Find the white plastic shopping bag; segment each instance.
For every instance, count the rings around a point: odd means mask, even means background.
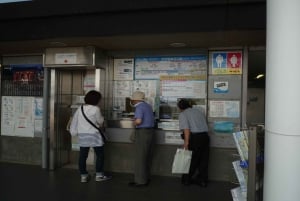
[[[191,163],[192,151],[184,149],[178,148],[174,157],[172,168],[172,173],[175,174],[185,174],[189,173],[190,163]]]

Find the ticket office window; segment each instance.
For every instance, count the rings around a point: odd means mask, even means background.
[[[114,117],[124,117],[132,115],[133,110],[129,103],[129,98],[135,90],[139,90],[145,93],[147,102],[152,105],[156,119],[163,120],[174,120],[178,119],[179,111],[177,107],[177,102],[179,98],[188,98],[193,100],[193,105],[197,105],[206,109],[206,96],[207,74],[207,55],[197,55],[195,56],[167,56],[145,57],[138,57],[130,59],[115,59],[114,61],[113,104],[112,113]]]

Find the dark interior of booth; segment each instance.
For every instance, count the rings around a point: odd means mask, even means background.
[[[248,70],[248,88],[265,88],[266,67],[266,51],[264,50],[258,50],[254,51],[249,51]]]

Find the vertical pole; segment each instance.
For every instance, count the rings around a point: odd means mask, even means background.
[[[247,121],[246,117],[247,111],[247,100],[248,76],[248,58],[249,56],[248,51],[248,47],[244,47],[243,52],[243,62],[242,85],[242,91],[241,112],[241,128],[243,129],[247,127],[246,125]]]
[[[56,144],[55,127],[54,116],[55,112],[56,92],[56,71],[55,69],[51,69],[50,74],[50,84],[49,111],[49,155],[49,168],[50,170],[54,170],[56,166]]]
[[[249,139],[248,163],[248,174],[247,193],[247,201],[255,201],[256,199],[256,161],[257,149],[256,144],[257,146],[257,137],[256,128],[254,127],[250,127],[248,138]]]
[[[48,126],[49,128],[48,121],[48,109],[49,87],[49,81],[48,68],[44,68],[44,72],[43,91],[43,119],[42,126],[43,130],[42,135],[42,167],[43,169],[47,169],[48,167]]]
[[[300,0],[267,0],[267,44],[266,89],[266,108],[265,141],[264,189],[263,198],[264,201],[294,201],[299,200],[300,196],[299,184],[300,172],[300,158],[298,155],[300,152],[300,129],[299,116],[300,106],[299,102],[300,98],[299,86],[300,64],[300,11],[299,13],[300,4]]]

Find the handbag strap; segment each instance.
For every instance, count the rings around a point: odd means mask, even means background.
[[[89,119],[87,117],[84,112],[83,107],[83,105],[81,105],[81,110],[84,117],[92,126],[98,130],[101,135],[104,142],[106,142],[106,137],[105,136],[99,127],[98,127]]]

